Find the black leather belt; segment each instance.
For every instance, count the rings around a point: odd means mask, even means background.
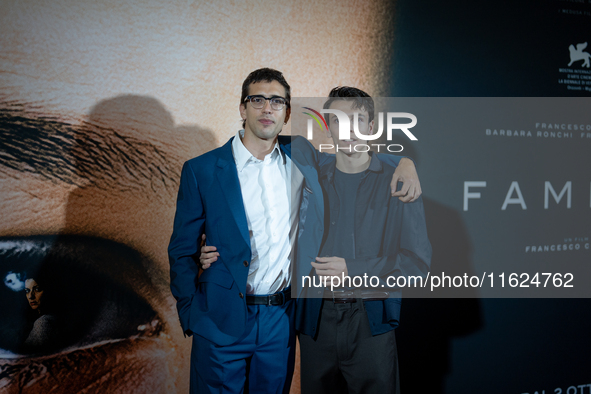
[[[246,303],[249,305],[258,305],[277,306],[285,304],[287,301],[291,300],[291,288],[289,287],[282,291],[269,295],[246,295]]]
[[[383,300],[389,298],[390,293],[388,292],[373,291],[363,290],[341,290],[333,291],[325,290],[323,298],[332,301],[336,304],[353,303],[357,302],[357,299],[360,299],[364,301],[372,301]]]

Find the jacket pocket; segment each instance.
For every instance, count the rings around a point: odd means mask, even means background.
[[[199,283],[213,283],[222,287],[229,289],[232,287],[234,280],[233,276],[229,272],[211,267],[211,268],[204,270],[199,279]]]

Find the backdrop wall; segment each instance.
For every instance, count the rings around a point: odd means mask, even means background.
[[[589,3],[563,1],[508,3],[429,2],[304,2],[104,1],[2,1],[0,5],[0,183],[0,271],[4,284],[0,293],[0,390],[7,392],[187,392],[190,340],[183,338],[169,287],[166,247],[171,233],[178,179],[182,162],[223,144],[241,126],[238,110],[241,83],[251,70],[270,66],[283,71],[297,97],[323,97],[336,85],[355,85],[377,96],[587,96],[589,92],[572,81],[584,81],[583,59],[569,65],[569,46],[589,41]],[[568,388],[590,383],[585,350],[589,348],[588,300],[434,300],[406,299],[398,337],[403,388],[409,392],[554,392],[585,393],[588,387]],[[520,147],[527,154],[504,160],[505,139],[476,129],[475,139],[484,153],[464,148],[465,157],[451,156],[442,148],[436,152],[437,133],[404,147],[415,154],[423,186],[435,264],[455,259],[469,266],[492,249],[504,251],[503,259],[524,259],[523,249],[508,250],[501,244],[490,244],[473,232],[484,227],[493,238],[505,227],[534,220],[535,232],[514,234],[518,246],[563,242],[555,237],[544,239],[544,227],[563,222],[559,237],[588,237],[588,145],[591,140],[541,143]],[[38,350],[27,341],[33,322],[24,293],[24,275],[42,280],[59,327],[69,327],[52,348]],[[557,204],[553,212],[543,212],[539,180],[528,176],[538,169],[524,167],[528,157],[544,163],[547,177],[559,192],[566,181],[573,180],[573,211]],[[498,206],[513,180],[518,180],[533,210],[502,216]],[[488,181],[482,200],[470,200],[470,211],[462,211],[464,181]],[[479,166],[490,168],[498,150],[503,171],[479,172]],[[446,141],[453,143],[463,135],[447,128]],[[497,217],[495,224],[479,223],[487,214]],[[557,266],[566,255],[547,255]],[[511,128],[499,120],[488,128]],[[589,252],[581,251],[581,259],[589,260]]]

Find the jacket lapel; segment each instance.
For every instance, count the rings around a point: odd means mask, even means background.
[[[220,149],[220,156],[216,164],[216,174],[232,215],[237,225],[244,240],[250,249],[250,239],[246,215],[239,181],[235,162],[233,158],[231,144],[232,139]]]

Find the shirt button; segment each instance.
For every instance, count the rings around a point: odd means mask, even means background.
[[[243,261],[243,265],[246,267],[248,267],[248,261],[244,260],[246,261]]]
[[[334,225],[335,225],[335,221],[332,221],[331,224]]]
[[[240,298],[244,298],[243,292],[242,294],[240,291],[239,296]]]

